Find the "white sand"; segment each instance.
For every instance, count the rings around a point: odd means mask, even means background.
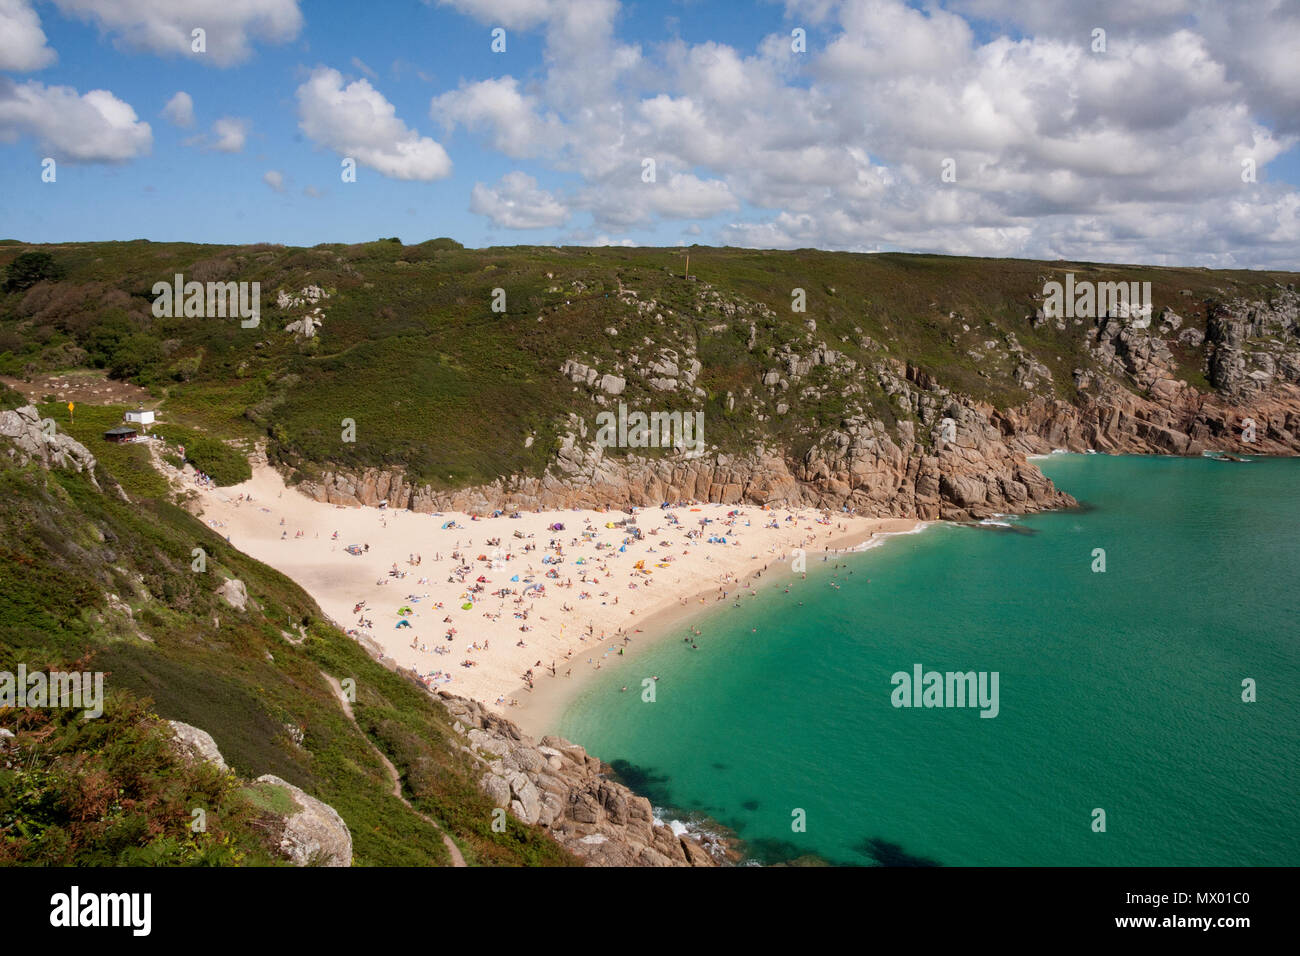
[[[303,587],[341,628],[370,636],[393,663],[417,671],[430,686],[472,698],[518,721],[532,734],[547,732],[561,704],[589,674],[617,663],[620,646],[628,657],[664,631],[669,621],[722,600],[720,589],[734,602],[739,584],[768,567],[767,575],[792,575],[789,557],[796,547],[812,553],[855,547],[875,535],[914,531],[919,523],[911,519],[872,519],[835,514],[715,504],[637,510],[634,517],[643,537],[635,541],[629,528],[605,527],[630,516],[624,512],[566,511],[475,518],[459,512],[436,515],[376,508],[349,508],[316,502],[287,487],[275,470],[262,465],[249,482],[226,489],[199,488],[204,521],[242,551],[279,570]],[[344,549],[350,544],[369,545],[369,552],[355,557]],[[523,674],[532,669],[536,690],[527,689]],[[710,536],[726,536],[727,544],[706,542]],[[564,531],[547,530],[555,521],[564,524]]]

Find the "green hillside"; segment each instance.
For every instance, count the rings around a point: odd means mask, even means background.
[[[512,474],[539,475],[552,458],[571,412],[589,420],[595,409],[587,392],[558,371],[567,359],[604,370],[652,362],[664,349],[700,360],[699,390],[656,391],[629,374],[625,402],[707,412],[709,442],[730,453],[769,441],[800,455],[816,434],[857,410],[888,423],[903,415],[872,371],[892,359],[912,364],[957,392],[1005,409],[1040,394],[1072,400],[1076,393],[1074,370],[1097,370],[1079,328],[1031,321],[1045,281],[1073,271],[1081,281],[1151,281],[1156,309],[1177,308],[1188,328],[1205,329],[1208,303],[1235,296],[1270,297],[1295,274],[909,255],[715,249],[509,247],[469,251],[446,239],[409,246],[388,241],[303,248],[135,242],[0,246],[0,269],[33,252],[48,255],[49,277],[0,294],[0,374],[21,378],[70,369],[97,369],[147,388],[173,424],[228,439],[269,438],[269,455],[309,477],[324,468],[397,465],[436,488],[456,488]],[[256,329],[229,318],[159,318],[152,315],[153,286],[181,273],[188,282],[259,281],[263,314]],[[833,370],[818,366],[788,393],[759,387],[765,369],[821,342],[858,364],[857,390],[850,396]],[[1175,344],[1175,358],[1188,382],[1204,388],[1204,346]],[[1026,386],[1012,342],[1052,374]],[[313,285],[327,295],[317,303],[277,306],[278,293],[295,295]],[[321,323],[310,338],[284,329],[318,306]],[[342,441],[343,419],[355,421],[356,442]],[[794,289],[804,290],[806,312],[792,312]],[[495,289],[505,290],[505,313],[492,311]]]
[[[102,491],[72,472],[17,466],[0,457],[0,667],[106,672],[109,702],[103,719],[81,720],[79,710],[0,709],[3,725],[16,730],[15,759],[0,760],[0,862],[60,864],[194,864],[275,862],[258,804],[243,782],[273,773],[334,807],[351,829],[356,865],[448,865],[449,857],[438,830],[398,800],[372,742],[396,765],[409,803],[449,832],[471,865],[566,864],[571,860],[545,833],[510,820],[504,833],[491,831],[491,805],[479,790],[469,759],[454,749],[448,715],[423,689],[372,660],[359,645],[326,622],[310,598],[282,575],[239,553],[185,511],[159,498],[122,499],[106,464],[97,469]],[[177,760],[159,718],[180,720],[210,732],[238,779]],[[356,682],[355,714],[364,738],[345,715],[321,673]],[[237,611],[215,591],[228,577],[244,582],[250,599],[246,612]],[[206,834],[190,833],[191,810],[205,807],[211,821]],[[194,548],[206,551],[206,572],[192,571]]]

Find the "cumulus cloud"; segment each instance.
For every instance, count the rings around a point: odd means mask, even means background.
[[[0,70],[19,72],[38,70],[55,63],[58,54],[46,44],[46,37],[41,27],[40,18],[28,0],[0,0]]]
[[[452,129],[459,123],[471,130],[490,132],[490,144],[496,149],[513,158],[523,158],[547,153],[559,140],[562,132],[558,119],[554,115],[542,116],[536,97],[522,95],[514,77],[506,76],[463,85],[458,89],[433,98],[430,109],[430,116]]]
[[[62,13],[96,25],[120,47],[166,55],[192,56],[202,62],[224,67],[246,61],[251,54],[254,42],[281,43],[294,39],[301,29],[303,22],[298,0],[52,0]],[[206,53],[191,53],[192,32],[197,26],[205,30]]]
[[[343,75],[332,68],[318,67],[297,90],[299,128],[312,141],[393,179],[431,181],[451,175],[452,163],[443,147],[431,138],[421,136],[397,117],[395,107],[364,78],[345,85]]]
[[[470,211],[487,216],[495,226],[511,229],[531,229],[559,226],[567,220],[568,212],[564,205],[549,192],[539,188],[536,179],[520,171],[514,171],[503,176],[499,183],[491,188],[478,182],[472,190]]]
[[[899,0],[786,0],[791,23],[820,27],[806,54],[791,51],[789,32],[774,32],[747,51],[716,42],[672,41],[647,53],[618,39],[616,0],[569,4],[544,0],[445,0],[479,21],[543,34],[543,69],[524,86],[510,76],[465,85],[434,98],[430,113],[512,158],[529,158],[579,181],[566,202],[571,212],[591,215],[591,234],[612,234],[670,219],[708,219],[742,212],[713,235],[733,244],[870,250],[899,248],[962,254],[1089,258],[1213,265],[1293,266],[1294,252],[1282,244],[1297,231],[1297,188],[1268,180],[1265,167],[1300,142],[1300,5],[1282,0],[1218,4],[1200,0],[1043,0],[956,0],[919,7]],[[645,184],[640,177],[644,157],[656,160],[657,182]],[[1258,182],[1242,182],[1242,160],[1262,170]],[[1106,50],[1092,50],[1092,29],[1107,30]]]
[[[169,99],[162,112],[163,117],[174,125],[181,127],[193,127],[195,120],[193,99],[189,94],[183,91],[178,91]]]
[[[283,173],[277,170],[269,170],[264,173],[263,178],[264,183],[277,193],[285,193],[285,182]]]
[[[249,124],[247,120],[235,117],[221,117],[213,123],[210,133],[197,135],[184,141],[184,145],[200,147],[205,150],[228,153],[237,153],[242,151],[247,139]]]
[[[223,117],[213,123],[213,138],[209,146],[212,150],[229,153],[236,153],[242,151],[246,141],[248,129],[248,121],[233,117]]]
[[[47,154],[61,162],[122,162],[148,153],[152,145],[152,131],[148,123],[139,120],[133,108],[106,90],[92,90],[82,94],[67,86],[46,86],[33,80],[20,84],[0,76],[0,141],[12,143],[23,136],[31,136]]]

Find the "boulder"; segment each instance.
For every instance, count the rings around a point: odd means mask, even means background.
[[[202,729],[174,720],[169,720],[168,723],[173,733],[177,751],[190,757],[208,762],[223,771],[230,771],[212,736]]]
[[[245,584],[239,579],[232,578],[226,580],[216,591],[230,606],[240,611],[245,611],[248,600],[248,596]]]
[[[346,823],[333,808],[277,776],[267,774],[256,779],[256,784],[286,791],[297,809],[284,818],[284,828],[280,841],[280,851],[297,866],[317,865],[333,867],[352,866],[352,838]]]

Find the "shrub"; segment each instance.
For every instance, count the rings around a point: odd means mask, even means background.
[[[245,456],[239,451],[216,439],[205,437],[199,437],[186,444],[186,457],[199,470],[208,475],[219,486],[238,484],[251,478],[251,468]]]
[[[44,280],[57,279],[63,274],[63,270],[50,254],[45,252],[28,252],[21,254],[10,263],[6,270],[3,287],[6,292],[23,291]]]

